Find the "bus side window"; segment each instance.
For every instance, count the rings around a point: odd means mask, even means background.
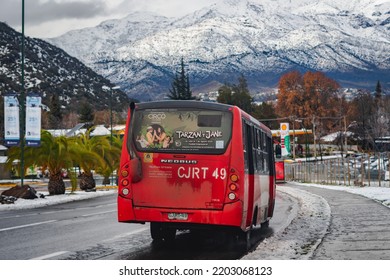
[[[244,165],[245,173],[248,173],[248,168],[249,170],[248,163],[248,155],[247,142],[248,144],[247,137],[247,126],[244,120],[242,120],[243,125],[242,126],[242,139],[243,143],[244,161]]]
[[[271,141],[269,137],[264,133],[264,172],[268,173],[271,170],[269,164],[270,164],[269,160],[269,156],[271,147],[270,141]]]
[[[266,134],[267,133],[262,132],[263,144],[263,169],[265,173],[268,173],[269,171],[269,160],[268,155],[269,151],[268,144],[268,138]]]
[[[252,133],[252,140],[253,138],[252,145],[253,156],[254,172],[257,173],[258,173],[259,168],[258,159],[258,144],[257,129],[253,126],[251,127]]]
[[[261,133],[259,129],[256,129],[256,136],[257,140],[256,151],[256,163],[257,169],[256,169],[258,174],[261,174],[263,168],[262,166],[262,162],[261,145]]]
[[[274,170],[275,166],[274,159],[273,155],[274,155],[273,147],[272,142],[272,138],[267,137],[267,144],[268,158],[267,156],[268,162],[268,171],[270,175],[274,175]]]
[[[244,151],[245,165],[245,169],[248,174],[254,174],[254,165],[253,144],[253,128],[247,122],[243,121],[244,133],[244,139],[245,137],[244,144]]]

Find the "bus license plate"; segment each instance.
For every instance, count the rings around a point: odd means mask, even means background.
[[[168,213],[168,219],[171,220],[187,220],[188,218],[188,213]]]

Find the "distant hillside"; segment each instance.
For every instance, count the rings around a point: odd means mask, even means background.
[[[42,40],[27,37],[25,40],[25,81],[26,93],[30,91],[42,93],[43,97],[43,104],[48,105],[49,97],[54,94],[59,95],[61,106],[67,111],[76,111],[83,100],[91,103],[96,110],[109,109],[110,99],[110,93],[102,91],[102,86],[115,86],[110,81],[99,75],[90,68],[86,66],[76,58],[70,56],[62,50]],[[21,92],[21,34],[17,32],[4,23],[0,22],[0,94],[12,91],[19,93]],[[113,101],[113,110],[120,111],[126,108],[128,97],[122,92],[115,95]]]

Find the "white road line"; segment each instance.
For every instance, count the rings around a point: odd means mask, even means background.
[[[16,229],[28,227],[33,226],[44,224],[56,222],[58,220],[48,220],[50,221],[46,221],[37,223],[28,224],[12,227],[0,229],[0,232],[5,231]]]
[[[35,216],[39,215],[52,214],[60,213],[69,212],[71,211],[76,212],[79,210],[88,210],[94,208],[103,208],[101,207],[116,205],[116,203],[110,203],[112,204],[107,204],[96,206],[86,207],[69,209],[65,209],[49,211],[43,212],[35,213],[24,215],[16,215],[10,216],[0,217],[0,220],[5,219],[18,218],[23,217]]]
[[[70,252],[68,251],[61,251],[57,252],[54,253],[50,254],[49,254],[42,256],[34,258],[29,259],[31,260],[43,260],[47,259],[61,255],[68,253]]]
[[[113,241],[119,239],[124,238],[131,235],[138,234],[142,232],[146,231],[150,228],[146,227],[141,227],[143,228],[136,229],[132,231],[118,235],[115,236],[108,239],[103,240],[102,242],[106,242]]]
[[[100,212],[89,214],[82,215],[82,217],[87,217],[97,215],[105,214],[110,213],[117,212],[117,210],[112,210],[110,211]]]
[[[0,217],[0,220],[4,219],[17,218],[23,217],[34,216],[38,215],[38,213],[32,213],[34,214],[20,215],[16,215],[10,216]]]

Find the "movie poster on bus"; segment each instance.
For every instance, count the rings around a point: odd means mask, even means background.
[[[152,111],[138,112],[136,119],[141,121],[135,124],[134,134],[137,147],[142,150],[160,150],[173,151],[214,152],[223,151],[228,143],[230,138],[231,117],[230,113],[222,112],[194,111],[174,110],[164,111]]]
[[[6,93],[4,96],[4,144],[7,146],[15,146],[19,145],[20,141],[20,136],[19,113],[19,104],[18,99],[16,93]]]
[[[26,142],[26,146],[36,147],[40,145],[41,128],[41,98],[40,94],[34,93],[28,93],[26,100],[26,132],[25,136]]]

